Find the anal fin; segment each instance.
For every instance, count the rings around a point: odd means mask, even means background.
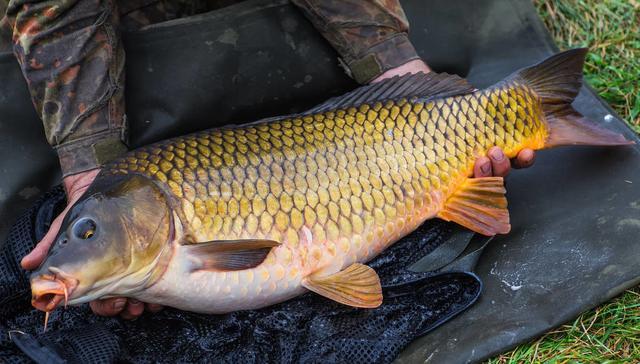
[[[505,194],[504,182],[502,177],[486,177],[482,178],[469,178],[460,186],[458,190],[451,195],[445,203],[444,207],[437,215],[440,219],[457,223],[475,232],[488,236],[492,236],[498,234],[505,234],[510,231],[509,216]]]
[[[303,280],[302,285],[306,288],[320,295],[340,303],[354,307],[369,308],[375,308],[381,305],[383,299],[381,286],[379,278],[376,272],[371,268],[362,264],[356,263],[339,272],[329,276],[323,277],[319,277],[311,276]]]

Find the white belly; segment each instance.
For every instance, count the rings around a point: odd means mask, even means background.
[[[194,271],[188,271],[189,264],[183,250],[179,247],[175,250],[171,261],[162,277],[150,287],[136,294],[135,298],[148,303],[155,303],[184,310],[203,313],[218,314],[241,310],[256,309],[284,301],[299,295],[307,291],[301,286],[302,274],[290,274],[281,266],[277,264],[270,264],[266,262],[253,269],[230,272],[222,272],[202,270]]]

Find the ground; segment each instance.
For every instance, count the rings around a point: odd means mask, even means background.
[[[597,91],[636,132],[640,132],[640,0],[534,0],[539,12],[560,48],[565,49],[588,46],[590,51],[585,68],[586,79]],[[599,363],[640,362],[640,287],[636,287],[609,303],[581,315],[573,322],[565,325],[532,342],[521,345],[514,350],[488,361],[493,364],[498,363],[545,362],[556,363]]]

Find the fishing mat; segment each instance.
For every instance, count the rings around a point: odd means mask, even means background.
[[[621,148],[574,147],[539,152],[535,167],[511,173],[507,185],[513,232],[493,240],[485,250],[475,270],[484,284],[483,294],[474,306],[441,327],[417,339],[396,358],[400,362],[474,362],[495,355],[544,332],[613,297],[639,282],[640,247],[637,243],[640,232],[640,150],[637,146]],[[294,7],[283,0],[251,0],[216,12],[148,27],[125,37],[127,53],[127,102],[133,147],[168,137],[228,123],[240,123],[305,109],[357,86],[339,68],[336,54]],[[541,60],[557,50],[528,0],[486,0],[470,2],[462,0],[402,0],[412,26],[411,37],[419,53],[435,70],[459,74],[480,88],[491,84],[519,68]],[[56,183],[58,176],[55,157],[46,144],[39,121],[33,110],[18,68],[10,54],[0,55],[0,216],[0,232],[5,235],[18,213],[34,203],[36,197]],[[618,117],[588,88],[583,89],[574,105],[583,114],[640,142]]]

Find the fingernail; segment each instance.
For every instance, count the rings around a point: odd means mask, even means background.
[[[492,157],[495,161],[499,161],[498,162],[503,160],[505,156],[501,150],[496,150],[492,152]]]
[[[116,300],[113,305],[113,307],[114,309],[119,310],[123,309],[126,303],[126,300],[122,299],[118,300]]]
[[[140,304],[140,301],[136,300],[137,299],[130,298],[129,300],[130,304]]]
[[[481,171],[485,174],[489,174],[491,171],[491,165],[489,163],[485,163],[480,167]]]

